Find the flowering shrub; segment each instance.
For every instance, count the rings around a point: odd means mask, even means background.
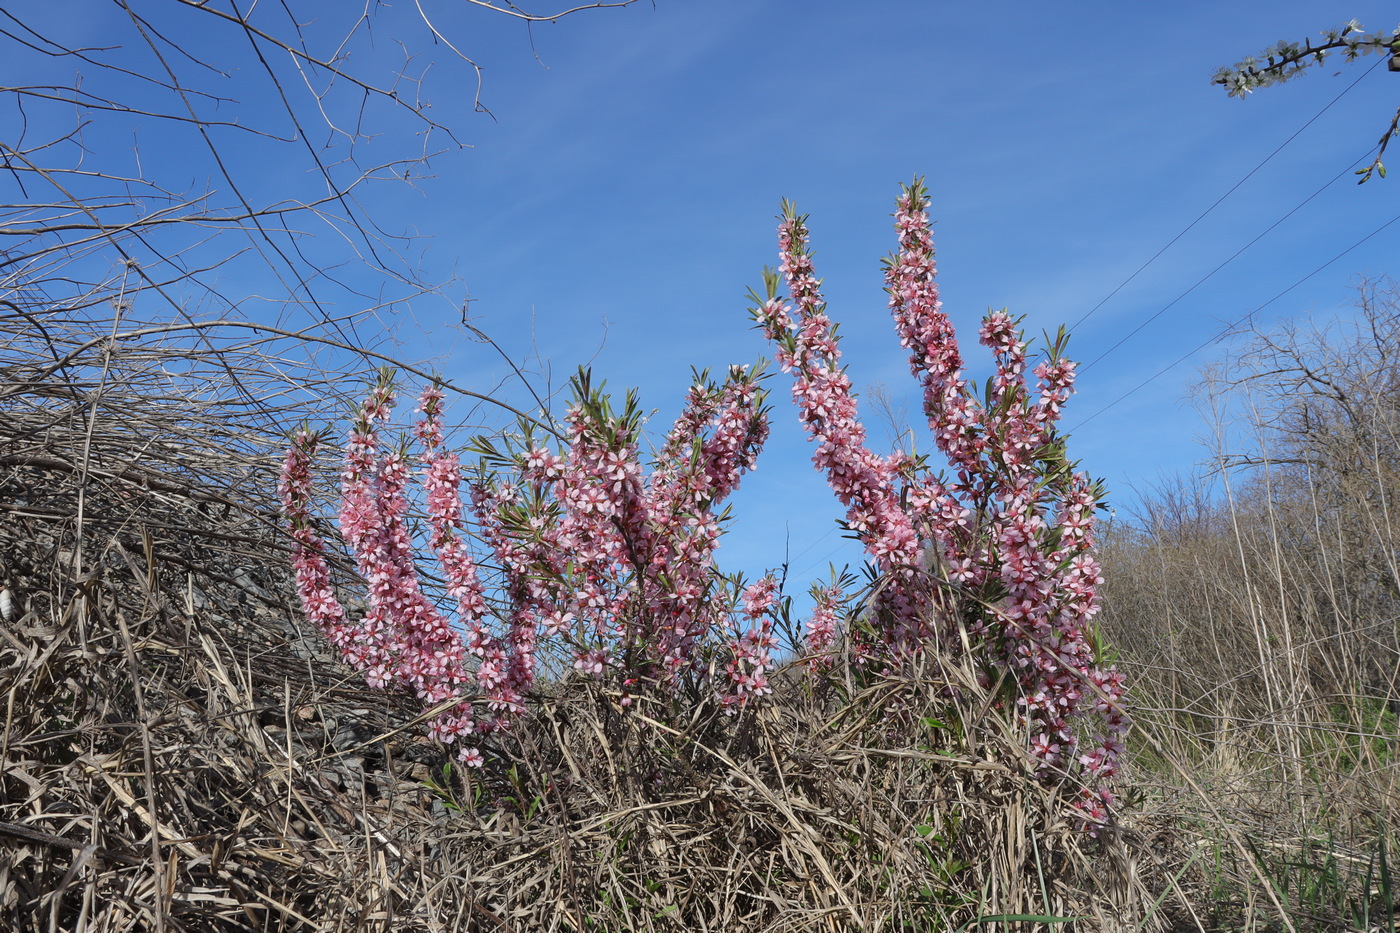
[[[853,529],[883,578],[866,613],[877,642],[854,645],[864,659],[892,665],[932,643],[957,651],[960,626],[1016,679],[1018,713],[1028,730],[1031,750],[1046,772],[1060,772],[1077,762],[1092,776],[1080,807],[1092,821],[1104,820],[1113,797],[1107,783],[1116,773],[1127,721],[1122,708],[1123,676],[1098,665],[1090,631],[1101,577],[1091,549],[1098,488],[1068,463],[1055,425],[1073,387],[1075,365],[1063,357],[1063,331],[1035,369],[1036,388],[1026,385],[1027,345],[1006,312],[989,312],[980,329],[981,342],[991,350],[996,369],[980,400],[968,381],[951,323],[940,307],[925,191],[918,181],[899,197],[895,217],[900,249],[887,261],[886,286],[897,331],[923,388],[925,414],[951,474],[930,472],[922,461],[902,452],[880,457],[869,449],[809,252],[806,220],[785,203],[779,231],[780,271],[791,301],[778,298],[779,275],[766,273],[767,296],[754,296],[756,321],[776,347],[777,362],[795,377],[793,397],[808,435],[817,443],[814,464],[825,471]],[[813,647],[832,643],[825,616],[812,632]],[[1091,719],[1099,731],[1085,735]]]
[[[582,674],[616,679],[628,706],[637,692],[654,687],[675,689],[686,676],[700,675],[701,646],[730,636],[724,703],[734,708],[768,692],[776,582],[769,577],[739,593],[713,562],[725,514],[715,511],[753,465],[769,430],[757,371],[735,366],[721,384],[700,373],[648,476],[644,477],[637,448],[641,417],[631,394],[619,416],[583,372],[575,381],[576,401],[567,414],[567,448],[556,452],[525,431],[522,450],[499,451],[488,441],[479,441],[487,468],[470,492],[477,531],[501,567],[500,600],[490,607],[477,565],[465,544],[460,461],[442,448],[442,391],[432,386],[422,393],[416,427],[430,539],[456,610],[460,633],[420,588],[406,517],[409,466],[403,449],[383,449],[381,430],[394,401],[389,374],[385,373],[356,414],[345,453],[339,525],[368,589],[368,611],[352,621],[333,592],[323,543],[314,531],[311,512],[312,461],[321,437],[304,430],[294,436],[283,470],[280,490],[295,544],[293,564],[305,613],[372,686],[406,686],[437,711],[429,728],[447,744],[507,726],[525,707],[525,692],[533,685],[539,639],[557,638]],[[473,742],[463,741],[460,756],[471,765],[483,761]],[[729,624],[741,597],[747,631]],[[478,696],[490,713],[477,719],[472,703]]]
[[[778,583],[771,575],[746,588],[720,574],[713,557],[726,513],[717,510],[754,463],[769,431],[759,371],[734,366],[720,383],[698,373],[682,412],[647,472],[638,451],[643,418],[630,392],[619,412],[581,370],[559,444],[541,441],[527,425],[517,437],[476,442],[483,463],[469,494],[475,535],[489,550],[499,573],[488,589],[464,540],[461,463],[443,448],[441,390],[423,392],[416,427],[429,539],[456,611],[456,627],[420,589],[407,522],[408,455],[380,440],[394,398],[387,373],[360,407],[346,448],[339,527],[368,586],[368,612],[352,621],[333,594],[323,548],[311,520],[311,464],[319,437],[303,430],[293,438],[281,489],[294,537],[296,578],[306,613],[373,686],[406,686],[435,711],[430,729],[472,765],[482,761],[471,737],[507,727],[524,710],[542,641],[566,656],[581,675],[609,680],[625,707],[649,691],[675,696],[683,686],[710,689],[732,710],[770,693]],[[1099,488],[1069,464],[1055,424],[1073,389],[1075,365],[1063,356],[1063,331],[1028,375],[1027,344],[1006,312],[988,313],[979,333],[996,366],[980,398],[967,378],[953,328],[938,299],[926,193],[917,181],[897,200],[898,251],[887,261],[886,284],[897,332],[924,391],[924,409],[947,470],[934,473],[922,456],[871,451],[813,268],[805,219],[785,203],[778,244],[788,299],[779,298],[779,273],[766,272],[767,293],[752,311],[794,384],[798,416],[817,446],[814,459],[846,509],[846,524],[863,542],[879,581],[844,641],[856,663],[892,669],[931,647],[953,652],[970,643],[986,666],[1005,671],[1031,752],[1047,777],[1083,767],[1090,779],[1079,805],[1091,823],[1106,819],[1125,730],[1122,674],[1099,664],[1091,633],[1100,577],[1092,547]],[[808,671],[820,671],[840,648],[846,594],[838,584],[816,588],[806,641]]]

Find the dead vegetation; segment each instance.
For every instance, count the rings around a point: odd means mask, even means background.
[[[535,715],[491,749],[487,769],[468,777],[422,736],[409,698],[365,690],[302,629],[272,497],[284,430],[361,385],[351,372],[313,374],[291,351],[319,335],[245,337],[243,327],[194,328],[194,339],[175,340],[170,329],[118,317],[103,337],[54,310],[12,317],[0,351],[0,564],[14,609],[0,628],[0,690],[6,709],[0,749],[0,925],[17,931],[84,930],[901,930],[959,928],[998,917],[1023,928],[1124,929],[1156,926],[1164,916],[1126,828],[1092,841],[1076,827],[1069,793],[1036,779],[1016,731],[969,671],[923,672],[858,688],[837,671],[817,698],[795,678],[771,705],[734,718],[705,697],[626,710],[590,684],[558,682],[534,698]],[[886,718],[891,693],[904,699],[899,720]]]
[[[1400,530],[1394,510],[1399,492],[1396,346],[1400,344],[1400,292],[1385,280],[1361,283],[1355,313],[1253,333],[1237,345],[1238,356],[1206,383],[1219,438],[1207,474],[1154,490],[1134,521],[1121,522],[1103,539],[1105,630],[1132,672],[1138,725],[1135,778],[1149,807],[1171,815],[1173,839],[1202,924],[1226,929],[1391,930],[1400,916],[1400,886],[1395,879],[1395,851],[1400,842],[1400,606]]]

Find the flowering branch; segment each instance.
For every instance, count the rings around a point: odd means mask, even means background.
[[[405,520],[408,505],[403,493],[409,475],[402,451],[380,452],[378,430],[393,403],[392,384],[386,371],[357,413],[346,450],[342,482],[341,531],[356,557],[357,570],[368,585],[369,608],[362,619],[352,623],[334,594],[324,556],[324,544],[315,533],[310,514],[311,465],[320,437],[303,430],[295,436],[285,463],[280,485],[284,507],[293,529],[296,581],[305,613],[373,687],[396,685],[410,689],[430,708],[451,704],[430,722],[430,732],[448,744],[478,732],[470,701],[464,697],[464,686],[471,681],[460,639],[419,588],[412,547]],[[439,475],[439,484],[430,491],[437,543],[451,560],[453,549],[440,535],[453,525],[452,504],[446,500]],[[448,571],[462,597],[469,601],[474,582],[470,564],[455,560]],[[470,764],[481,764],[480,752],[464,744],[458,754]]]
[[[648,476],[642,468],[636,442],[640,436],[640,410],[630,393],[619,413],[583,370],[574,381],[575,401],[568,412],[568,448],[556,453],[526,437],[522,452],[499,452],[488,439],[477,442],[488,463],[504,473],[486,473],[474,491],[478,522],[507,572],[507,591],[514,607],[544,621],[549,634],[561,636],[573,652],[575,669],[593,676],[618,671],[627,694],[645,684],[675,685],[695,665],[697,648],[712,633],[722,631],[735,602],[713,560],[725,514],[717,510],[754,463],[769,430],[757,371],[735,366],[721,384],[700,373]]]
[[[522,452],[500,454],[488,440],[477,446],[501,472],[484,472],[470,490],[478,537],[492,550],[503,574],[494,612],[466,542],[460,459],[443,447],[442,392],[431,386],[421,395],[416,430],[431,550],[441,567],[460,631],[421,590],[407,521],[409,462],[403,449],[386,449],[380,436],[394,402],[390,375],[386,371],[355,414],[345,452],[338,523],[368,589],[368,611],[352,622],[336,597],[311,512],[311,466],[320,437],[304,431],[293,437],[280,482],[284,508],[292,527],[296,578],[305,613],[372,686],[409,688],[439,714],[430,725],[433,736],[447,743],[505,728],[525,710],[541,638],[559,639],[572,652],[576,669],[593,677],[615,672],[624,690],[624,705],[647,684],[674,689],[687,673],[701,674],[700,651],[724,640],[738,598],[713,561],[725,513],[715,511],[753,465],[769,430],[758,371],[735,366],[722,383],[700,373],[649,477],[643,473],[637,448],[642,418],[631,393],[619,414],[583,371],[575,381],[565,449],[557,452],[535,442],[527,429]],[[772,636],[763,590],[751,590],[744,600],[749,630],[728,639],[734,656],[726,696],[738,685],[737,704],[765,694]],[[472,765],[482,764],[480,750],[463,743],[459,756]],[[491,712],[481,719],[473,711],[478,700]]]
[[[1254,56],[1243,59],[1232,66],[1219,68],[1210,81],[1226,88],[1229,95],[1243,99],[1256,89],[1282,83],[1296,76],[1308,67],[1322,63],[1333,51],[1344,50],[1345,60],[1351,62],[1363,55],[1389,53],[1388,69],[1392,72],[1400,72],[1400,26],[1388,34],[1380,32],[1368,35],[1354,18],[1339,29],[1330,29],[1323,32],[1324,41],[1315,45],[1308,38],[1301,43],[1281,41]],[[1366,182],[1374,173],[1385,178],[1386,170],[1382,160],[1389,143],[1400,130],[1400,109],[1378,141],[1378,151],[1371,164],[1355,173],[1360,176],[1358,184]]]
[[[1019,718],[1028,730],[1030,749],[1046,773],[1063,772],[1074,762],[1088,771],[1091,782],[1079,804],[1092,823],[1105,819],[1126,720],[1122,710],[1122,675],[1098,668],[1089,627],[1097,608],[1098,566],[1092,555],[1093,514],[1098,488],[1068,465],[1055,425],[1073,388],[1074,364],[1063,357],[1063,332],[1034,370],[1035,390],[1027,385],[1027,345],[1005,311],[987,314],[980,331],[981,342],[991,350],[996,368],[981,402],[971,389],[952,327],[939,302],[925,191],[918,181],[899,197],[895,219],[901,248],[886,264],[886,285],[897,332],[924,391],[924,404],[936,445],[946,458],[953,478],[926,472],[923,464],[903,452],[881,457],[866,449],[849,378],[839,365],[839,344],[812,268],[806,223],[785,201],[779,228],[780,267],[792,304],[778,297],[778,275],[766,273],[767,296],[755,299],[754,317],[775,345],[779,365],[792,374],[799,417],[818,446],[813,462],[824,471],[882,579],[869,613],[889,665],[930,643],[957,651],[959,625],[978,638],[987,659],[1009,670],[1017,684]],[[820,600],[809,638],[829,645],[828,604]],[[1092,715],[1103,727],[1086,740],[1083,726]]]

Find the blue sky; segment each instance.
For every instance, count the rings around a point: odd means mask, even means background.
[[[1394,6],[1315,3],[1042,4],[661,2],[586,16],[534,31],[537,65],[522,42],[493,47],[484,92],[500,123],[476,126],[475,146],[443,185],[455,194],[421,216],[440,236],[433,248],[458,257],[480,325],[517,355],[534,345],[560,376],[586,360],[614,386],[638,386],[663,427],[685,388],[689,365],[720,367],[770,354],[758,333],[748,329],[743,293],[775,258],[774,215],[781,196],[810,213],[817,263],[857,386],[877,384],[917,413],[917,393],[885,311],[878,261],[892,246],[889,214],[900,182],[924,174],[932,194],[943,297],[974,369],[983,369],[975,328],[986,308],[1007,306],[1034,333],[1080,319],[1375,62],[1331,62],[1302,77],[1239,102],[1208,83],[1213,71],[1282,38],[1300,39],[1355,17],[1370,29],[1393,28]],[[1197,355],[1126,399],[1118,398],[1400,212],[1395,180],[1356,186],[1349,174],[1121,346],[1103,353],[1371,148],[1399,101],[1400,81],[1382,63],[1250,180],[1076,329],[1070,354],[1088,364],[1064,421],[1071,426],[1109,406],[1073,432],[1072,452],[1124,502],[1169,472],[1189,470],[1205,453],[1195,441],[1209,431],[1190,401],[1200,365],[1220,356],[1218,347]],[[814,471],[787,397],[788,377],[773,377],[776,435],[738,498],[728,557],[750,568],[775,560],[790,532],[795,578],[817,573],[840,540],[830,529],[839,509]],[[1398,223],[1267,308],[1261,318],[1328,313],[1351,302],[1354,275],[1392,273]]]
[[[416,51],[435,110],[472,148],[446,154],[417,189],[381,184],[364,192],[365,209],[391,229],[421,233],[421,260],[429,276],[459,275],[475,322],[512,356],[547,368],[557,385],[584,362],[615,389],[637,386],[659,437],[675,414],[693,366],[718,368],[771,355],[746,316],[744,294],[776,260],[774,215],[783,196],[810,215],[816,258],[854,382],[917,411],[918,395],[884,307],[879,261],[894,243],[889,217],[899,183],[922,174],[931,190],[942,294],[975,375],[985,374],[975,326],[988,307],[1007,307],[1033,333],[1076,322],[1069,355],[1084,362],[1079,393],[1066,409],[1073,456],[1107,482],[1119,505],[1167,474],[1188,470],[1205,454],[1195,441],[1209,430],[1190,402],[1201,365],[1220,357],[1219,345],[1203,351],[1125,399],[1124,394],[1400,213],[1400,178],[1355,185],[1346,168],[1369,153],[1400,100],[1400,79],[1373,56],[1349,65],[1339,59],[1242,102],[1208,83],[1213,71],[1282,38],[1301,39],[1355,17],[1370,30],[1395,28],[1396,7],[1378,2],[1179,2],[1171,4],[786,0],[670,0],[578,14],[533,28],[466,6],[438,0],[424,5],[444,33],[485,68],[483,99],[495,118],[470,112],[474,77],[425,35],[411,4],[389,10],[368,56],[394,62],[398,34]],[[753,573],[790,555],[797,589],[833,559],[850,559],[832,528],[841,510],[814,470],[788,398],[788,376],[774,375],[774,438],[735,502],[736,520],[722,556],[727,566]],[[409,358],[435,358],[439,370],[468,387],[494,387],[505,371],[498,357],[450,328],[458,312],[447,302],[424,300],[383,312]],[[1260,320],[1335,313],[1351,304],[1355,276],[1393,273],[1398,222],[1261,311]],[[260,197],[305,196],[307,173],[242,140],[246,186]],[[97,0],[58,0],[48,6],[51,28],[99,42],[120,22]],[[1128,285],[1132,274],[1359,77],[1361,81]],[[187,144],[152,145],[174,130],[146,125],[109,131],[145,133],[141,172],[193,159]],[[1117,343],[1341,172],[1343,177],[1121,345]],[[59,82],[69,63],[11,61],[9,68],[51,69]],[[348,7],[314,2],[329,30]],[[221,287],[262,294],[264,284],[225,278]],[[229,37],[199,35],[217,58]],[[324,236],[313,247],[334,258],[338,240]],[[249,314],[273,313],[252,300]]]

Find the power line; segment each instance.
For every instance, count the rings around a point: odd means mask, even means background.
[[[831,558],[844,549],[851,546],[845,543],[840,543],[827,552],[825,556],[807,566],[803,571],[796,575],[800,578],[806,578],[807,574],[823,564],[830,564]]]
[[[1247,314],[1243,316],[1137,385],[1074,425],[1068,430],[1076,430],[1123,401],[1205,348],[1229,335],[1234,329],[1254,315],[1258,313],[1392,225],[1400,221],[1400,214],[1397,215],[1310,272]]]
[[[1183,299],[1292,216],[1312,200],[1343,177],[1350,173],[1364,160],[1364,156],[1344,169],[1226,259],[1157,311],[1145,319],[1110,347],[1092,360],[1080,367],[1080,373],[1086,371],[1112,353],[1164,313]]]
[[[1074,331],[1227,199],[1346,95],[1379,64],[1378,60],[1316,113],[1214,202],[1072,325],[1069,330]],[[1352,171],[1363,159],[1358,159],[1339,173],[1162,308],[1141,323],[1107,350],[1079,369],[1081,373],[1099,362],[1193,291],[1345,175]],[[1072,431],[1109,410],[1209,345],[1221,339],[1249,315],[1234,323],[1073,426]],[[1400,219],[1398,215],[1249,313],[1258,313]],[[802,577],[846,547],[845,543],[834,546],[825,556],[796,575]],[[808,545],[793,561],[800,559],[831,534],[833,528]]]
[[[839,527],[834,525],[825,532],[825,533],[814,540],[805,548],[794,557],[791,558],[790,563],[798,561],[802,558],[815,547],[832,534]]]
[[[1305,123],[1189,224],[1079,319],[1068,329],[1075,332],[1078,327],[1139,275],[1222,203],[1349,92],[1380,64],[1379,59]]]

